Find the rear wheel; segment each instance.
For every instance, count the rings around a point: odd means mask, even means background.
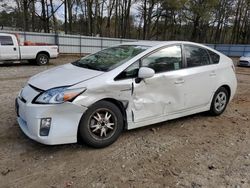
[[[45,65],[49,63],[49,59],[48,55],[44,54],[38,54],[36,58],[36,61],[37,65],[42,66],[40,65]]]
[[[121,112],[119,108],[115,105],[114,104],[107,101],[101,101],[91,106],[82,117],[79,127],[79,131],[81,138],[85,144],[86,144],[93,147],[100,148],[105,147],[111,144],[117,140],[121,133],[123,129],[123,117]]]
[[[223,87],[220,88],[216,91],[212,101],[211,107],[209,112],[211,113],[209,114],[216,116],[222,114],[225,110],[227,106],[229,99],[229,95],[227,89],[226,89]]]

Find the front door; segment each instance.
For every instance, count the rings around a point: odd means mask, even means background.
[[[182,67],[182,50],[181,45],[173,45],[171,46],[165,47],[152,53],[146,57],[141,59],[141,66],[147,67],[151,68],[155,70],[155,74],[152,78],[144,79],[139,82],[135,79],[133,79],[133,84],[134,88],[132,98],[132,106],[131,106],[133,117],[133,121],[136,123],[142,121],[146,121],[150,119],[157,118],[181,111],[184,107],[184,97],[185,93],[183,92],[184,88],[184,81],[182,77],[183,72]]]

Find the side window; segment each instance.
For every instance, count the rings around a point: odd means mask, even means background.
[[[207,50],[210,56],[212,62],[211,63],[211,64],[215,64],[219,63],[220,59],[220,56],[216,53],[209,50]]]
[[[194,46],[185,45],[184,47],[186,59],[187,65],[187,67],[195,67],[199,66],[208,65],[210,64],[210,59],[208,54],[206,50],[202,48]]]
[[[142,60],[142,66],[147,67],[154,69],[156,73],[170,71],[177,70],[181,68],[182,66],[182,53],[181,46],[177,45],[175,46],[173,46],[167,47],[156,52],[143,59]]]
[[[115,79],[115,80],[119,80],[132,78],[136,78],[138,74],[139,66],[139,61],[136,62],[131,65],[117,76]]]
[[[9,36],[0,36],[0,45],[5,46],[9,46],[13,45],[13,42],[11,37]]]

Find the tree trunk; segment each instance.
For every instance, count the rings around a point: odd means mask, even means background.
[[[28,4],[28,0],[23,0],[23,6],[24,20],[24,31],[29,31],[29,24],[28,21],[29,23],[28,15],[28,11],[29,9]]]
[[[58,33],[57,22],[54,11],[53,2],[53,0],[50,0],[51,12],[53,18],[54,32],[57,33]]]
[[[64,26],[64,31],[66,35],[68,33],[68,29],[67,18],[68,20],[67,16],[68,12],[67,14],[68,10],[67,12],[67,0],[64,0],[64,20],[65,18]]]
[[[72,0],[67,0],[68,15],[68,21],[69,29],[69,33],[72,34],[72,17],[73,19],[72,10]]]
[[[143,40],[147,39],[146,38],[147,24],[147,0],[144,0],[143,11],[143,23],[144,21],[143,30]]]
[[[31,1],[32,5],[32,19],[31,17],[32,25],[32,30],[34,33],[35,29],[35,10],[36,12],[35,7],[35,1],[33,1],[35,0]]]
[[[41,0],[42,10],[42,15],[43,29],[45,33],[47,31],[46,20],[46,11],[45,4],[45,0]]]

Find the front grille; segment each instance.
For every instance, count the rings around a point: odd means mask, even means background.
[[[239,62],[239,65],[242,66],[249,66],[250,64],[248,61],[243,61],[243,60]]]
[[[240,63],[246,64],[250,63],[248,61],[242,60],[241,59]]]
[[[16,97],[15,102],[15,107],[16,113],[18,117],[20,116],[19,113],[19,108],[18,99]]]

